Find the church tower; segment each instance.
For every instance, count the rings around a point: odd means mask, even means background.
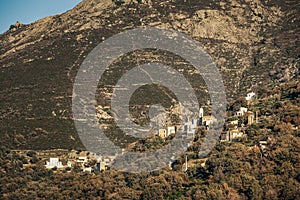
[[[199,116],[198,125],[201,126],[203,125],[204,109],[201,107],[199,110]]]
[[[199,118],[203,118],[204,114],[204,111],[202,107],[199,109]]]

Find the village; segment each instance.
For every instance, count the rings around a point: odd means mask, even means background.
[[[88,151],[72,150],[51,150],[37,151],[35,156],[44,162],[44,167],[49,170],[58,171],[64,170],[68,172],[73,170],[90,173],[94,173],[108,170],[117,156],[123,155],[125,149],[122,149],[114,155],[106,156],[102,156]],[[232,116],[227,116],[226,119],[225,127],[220,137],[220,142],[231,142],[239,138],[246,137],[245,130],[246,128],[254,123],[258,123],[258,111],[254,112],[245,107],[241,107],[234,112]],[[206,115],[202,106],[199,110],[198,118],[194,119],[187,119],[184,124],[183,129],[185,137],[194,137],[198,129],[201,128],[208,130],[217,121],[212,115]],[[170,136],[175,135],[182,125],[175,124],[158,130],[156,135],[165,141]],[[257,98],[257,95],[253,92],[247,94],[245,100],[249,103]],[[259,144],[261,149],[265,149],[268,141],[260,141]],[[188,167],[187,156],[186,161],[183,167],[185,172]],[[204,158],[201,165],[205,165],[205,160]],[[171,162],[169,166],[171,168]],[[24,167],[26,167],[25,163]]]
[[[256,111],[255,113],[249,110],[245,107],[240,107],[234,114],[233,116],[227,116],[226,123],[226,129],[222,133],[221,138],[221,142],[231,141],[237,138],[243,137],[245,128],[250,125],[254,123],[258,123],[258,112]],[[203,107],[199,108],[199,114],[197,119],[189,119],[185,122],[184,127],[184,131],[187,137],[194,136],[198,128],[204,127],[208,130],[216,121],[216,118],[210,115],[205,115]],[[160,137],[164,139],[172,134],[176,134],[176,132],[179,128],[179,124],[174,126],[169,126],[165,129],[159,129],[158,134]],[[247,94],[245,98],[247,102],[251,102],[257,98],[256,94],[253,92]],[[241,119],[246,117],[246,121]]]

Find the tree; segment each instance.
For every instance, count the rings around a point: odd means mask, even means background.
[[[33,156],[30,160],[31,165],[32,164],[36,164],[39,160],[36,156]]]
[[[29,157],[31,157],[36,156],[36,152],[32,150],[28,151],[26,155]]]
[[[123,0],[112,0],[113,3],[115,3],[115,5],[120,6],[126,2]]]

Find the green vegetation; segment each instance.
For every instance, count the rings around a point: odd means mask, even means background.
[[[28,40],[23,40],[34,26],[25,25],[0,35],[0,52],[1,56],[12,50],[16,50],[0,60],[0,199],[190,199],[299,199],[300,177],[299,165],[300,131],[299,36],[299,2],[292,0],[257,1],[221,1],[209,0],[205,1],[183,0],[160,1],[154,0],[145,2],[140,0],[127,3],[123,0],[113,0],[115,5],[102,10],[101,16],[85,17],[95,9],[86,10],[72,15],[67,13],[36,24],[46,23],[47,27],[58,27],[53,31],[30,35]],[[74,80],[79,67],[90,51],[106,38],[125,30],[149,25],[172,28],[191,35],[194,39],[198,40],[217,63],[223,77],[229,103],[227,110],[229,117],[242,106],[258,114],[259,118],[258,122],[246,127],[245,132],[246,137],[229,142],[219,143],[205,159],[199,157],[199,150],[206,132],[204,129],[198,130],[195,139],[184,156],[177,159],[172,165],[172,169],[167,168],[147,174],[130,174],[109,170],[93,174],[83,173],[79,165],[72,168],[46,170],[44,166],[45,157],[40,158],[34,150],[47,149],[77,149],[79,154],[84,148],[77,134],[72,117],[71,99]],[[112,92],[113,86],[122,75],[135,66],[149,62],[158,62],[173,67],[182,73],[195,89],[196,95],[201,105],[206,105],[209,100],[205,84],[201,76],[188,73],[193,68],[188,62],[170,52],[151,49],[142,49],[127,54],[115,60],[105,73],[99,82],[97,94],[97,104],[107,106],[111,103],[105,94]],[[169,96],[177,98],[165,88],[151,85],[139,88],[130,102],[133,117],[138,118],[148,110],[145,105],[162,103],[166,109],[172,106]],[[129,144],[132,151],[148,151],[160,148],[169,143],[173,136],[168,137],[165,141],[158,137],[142,140],[127,137],[116,125],[115,121],[99,119],[111,125],[105,133],[118,145],[124,147]],[[233,20],[237,29],[245,30],[246,43],[239,43],[233,35],[212,35],[213,30],[207,30],[207,37],[201,37],[201,30],[194,27],[198,24],[208,25],[219,20],[229,21]],[[255,92],[259,98],[249,103],[245,101],[244,96],[250,90]],[[149,118],[143,116],[137,123],[144,124],[149,123]],[[15,47],[9,40],[25,45],[24,49]],[[239,125],[248,119],[233,117],[226,121],[238,119]],[[32,149],[23,154],[18,153],[15,149]],[[188,159],[188,170],[183,172],[186,155]],[[104,111],[111,115],[111,109],[105,107]],[[178,116],[172,114],[172,119],[176,122]],[[90,21],[81,24],[81,20],[86,18]],[[160,91],[167,91],[169,95],[164,95]],[[227,28],[225,23],[219,31]],[[91,28],[84,28],[91,22]],[[78,24],[74,30],[69,28]],[[211,29],[218,28],[216,24]],[[263,12],[270,12],[269,16]],[[194,20],[192,24],[185,24]]]
[[[299,155],[300,149],[299,130],[292,128],[300,125],[299,108],[294,105],[299,105],[299,98],[290,97],[300,89],[298,82],[292,82],[283,85],[275,91],[266,91],[282,97],[277,102],[271,100],[272,96],[257,100],[251,103],[252,109],[259,109],[261,113],[271,112],[267,115],[261,115],[259,123],[251,125],[246,129],[247,139],[239,141],[220,143],[214,148],[205,161],[198,158],[198,154],[202,139],[206,134],[204,128],[198,131],[192,146],[189,147],[187,152],[189,164],[187,173],[182,171],[186,157],[178,158],[172,165],[173,171],[167,168],[147,174],[131,174],[108,170],[100,173],[92,174],[83,173],[80,168],[68,169],[61,171],[53,170],[46,170],[41,161],[37,159],[35,151],[26,151],[26,157],[8,149],[2,145],[0,149],[0,165],[1,199],[13,199],[17,198],[28,199],[52,198],[61,199],[68,197],[73,199],[90,198],[113,199],[297,199],[300,185],[299,164],[300,166]],[[164,140],[158,137],[139,141],[131,148],[135,151],[145,151],[160,148],[171,140],[172,136]],[[260,144],[262,140],[268,142],[264,150]],[[280,118],[276,118],[280,112]],[[229,109],[235,107],[230,105]],[[240,100],[237,100],[238,105]]]
[[[126,2],[123,0],[111,0],[116,4],[114,5],[120,6]]]

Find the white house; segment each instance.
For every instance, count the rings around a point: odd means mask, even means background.
[[[267,148],[268,142],[266,141],[259,141],[259,144],[262,150],[265,150]]]
[[[184,129],[185,132],[194,131],[198,128],[197,127],[198,123],[197,125],[198,120],[197,119],[193,119],[190,121],[185,122]]]
[[[189,129],[191,130],[188,130],[186,134],[187,134],[188,137],[194,137],[195,135],[195,130],[193,129]]]
[[[210,125],[216,121],[216,119],[212,116],[204,116],[202,120],[202,125],[209,127]]]
[[[175,134],[176,133],[176,129],[175,126],[172,126],[168,127],[167,137],[168,136],[172,134]]]
[[[76,161],[78,163],[80,163],[84,164],[88,161],[87,157],[78,157]]]
[[[50,159],[49,163],[47,160],[45,167],[46,166],[47,169],[51,169],[55,167],[57,168],[61,168],[65,167],[61,164],[63,163],[59,161],[59,158],[50,158]]]
[[[166,129],[159,129],[158,136],[159,134],[159,137],[163,138],[163,139],[167,137],[167,133]]]
[[[184,131],[187,132],[190,128],[191,130],[192,124],[189,120],[189,119],[185,122],[184,127]]]
[[[71,168],[73,164],[73,162],[69,160],[67,163],[67,166]]]
[[[230,121],[230,124],[234,125],[238,125],[238,120],[232,120],[234,121]]]
[[[105,165],[103,166],[111,166],[116,158],[118,156],[116,155],[104,155],[106,156],[101,156],[100,159],[97,160],[101,162]]]
[[[249,113],[248,111],[248,125],[250,125],[254,123],[255,118],[254,113],[250,111]]]
[[[91,173],[92,171],[92,167],[85,167],[83,170],[83,172],[86,172]]]
[[[233,139],[242,137],[243,136],[243,132],[238,129],[232,129],[234,130],[229,130],[227,133],[227,138],[225,138],[229,141],[233,140]]]
[[[248,93],[245,98],[247,101],[254,100],[256,99],[256,94],[253,92],[249,93]]]
[[[196,129],[198,125],[198,120],[196,119],[192,119],[191,129],[192,127],[192,129]]]
[[[105,163],[99,158],[98,157],[97,162],[95,167],[96,171],[105,171],[106,169]]]
[[[239,116],[244,116],[247,111],[248,113],[248,109],[244,107],[240,107],[239,111],[236,112],[236,115]]]

